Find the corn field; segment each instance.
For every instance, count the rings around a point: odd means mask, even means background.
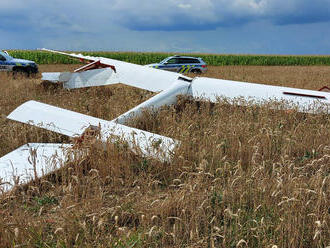
[[[209,54],[179,54],[182,55],[200,57],[209,65],[219,66],[232,65],[247,65],[270,66],[277,66],[275,65],[283,66],[287,65],[291,66],[325,65],[330,65],[330,56],[297,56],[263,55],[231,55]],[[175,55],[172,53],[154,53],[120,52],[103,52],[75,52],[87,55],[105,57],[119,60],[137,64],[147,64],[159,62],[169,56]],[[79,63],[79,60],[74,59],[61,55],[41,51],[23,50],[13,50],[9,51],[12,56],[25,59],[32,60],[39,64],[72,64]]]

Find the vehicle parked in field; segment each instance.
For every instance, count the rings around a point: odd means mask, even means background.
[[[179,56],[175,55],[177,56],[172,56],[165,59],[159,63],[146,65],[155,68],[160,69],[177,72],[182,73],[187,73],[189,72],[198,74],[203,73],[207,71],[207,65],[201,58],[184,56]]]
[[[33,61],[15,58],[11,57],[8,53],[4,51],[5,52],[0,51],[0,71],[14,72],[18,72],[27,74],[28,75],[38,73],[38,68],[37,64]]]

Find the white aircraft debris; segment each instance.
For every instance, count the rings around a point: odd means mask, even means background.
[[[48,174],[62,167],[70,158],[70,150],[73,145],[63,144],[55,144],[51,143],[47,144],[39,143],[28,143],[0,158],[0,193],[10,191],[14,186],[28,183],[30,181]]]
[[[170,138],[129,127],[124,125],[128,119],[141,113],[142,109],[149,108],[157,109],[162,106],[176,103],[178,95],[184,95],[202,100],[217,102],[219,96],[231,100],[241,98],[247,101],[253,100],[256,104],[271,100],[287,102],[286,108],[296,107],[298,111],[309,113],[330,113],[330,92],[316,91],[258,84],[200,77],[190,78],[177,73],[166,71],[101,57],[86,56],[79,54],[70,54],[51,50],[43,49],[45,51],[57,53],[73,57],[90,63],[72,72],[58,73],[43,73],[43,80],[56,83],[62,82],[65,88],[70,89],[115,84],[120,83],[154,92],[160,93],[123,114],[112,121],[104,120],[33,101],[26,102],[11,113],[7,118],[40,127],[72,137],[83,136],[86,129],[91,127],[99,131],[99,138],[102,142],[113,141],[114,136],[123,139],[133,151],[144,156],[152,157],[162,161],[169,160],[179,142]],[[8,181],[9,164],[22,175],[22,170],[26,170],[24,165],[30,166],[28,162],[29,154],[24,147],[0,158],[0,171],[4,170],[7,173],[0,175]],[[47,157],[51,157],[54,153],[62,154],[57,146],[50,148],[45,144],[43,148]],[[243,100],[237,104],[245,104]]]
[[[127,117],[132,117],[134,112],[136,114],[140,113],[142,108],[148,107],[156,108],[168,104],[174,104],[176,100],[171,93],[175,92],[202,100],[207,100],[215,103],[219,97],[224,97],[229,100],[241,98],[247,101],[254,101],[254,103],[263,103],[270,100],[277,101],[282,101],[286,103],[288,109],[296,107],[298,111],[309,113],[319,112],[330,113],[330,96],[329,92],[323,91],[317,91],[293,88],[260,84],[202,77],[190,78],[177,73],[155,69],[143,66],[101,57],[86,56],[79,54],[71,54],[45,49],[41,50],[62,54],[94,63],[98,61],[104,65],[111,66],[113,73],[103,80],[103,85],[98,81],[94,83],[90,80],[86,80],[87,84],[78,79],[76,84],[73,75],[69,89],[85,87],[97,86],[120,83],[140,88],[153,92],[164,91],[159,94],[117,118],[120,123],[124,123]],[[84,73],[79,68],[80,73]]]

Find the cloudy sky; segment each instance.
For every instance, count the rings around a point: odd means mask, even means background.
[[[65,50],[97,50],[132,51],[194,52],[213,53],[250,54],[330,54],[330,0],[177,0],[26,0],[0,0],[0,49],[34,49],[44,47]]]

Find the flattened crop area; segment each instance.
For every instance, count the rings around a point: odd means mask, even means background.
[[[234,247],[323,247],[329,246],[330,200],[329,188],[330,156],[330,117],[326,115],[314,115],[272,110],[267,106],[256,106],[240,107],[227,104],[224,99],[217,104],[191,102],[187,99],[180,99],[176,107],[165,107],[155,113],[146,111],[141,117],[131,120],[131,126],[180,140],[181,144],[169,164],[136,156],[117,144],[107,144],[105,150],[91,142],[91,153],[82,160],[71,163],[61,170],[45,178],[41,178],[27,187],[20,188],[0,198],[0,247],[11,247],[15,245],[22,247]],[[5,119],[7,114],[27,100],[35,100],[104,119],[111,120],[152,96],[150,92],[120,85],[70,90],[40,84],[40,78],[25,78],[4,73],[0,75],[0,152],[1,156],[28,142],[68,142],[66,137]],[[210,66],[206,76],[233,80],[312,89],[318,89],[325,85],[330,86],[330,68],[323,66],[297,67],[231,66],[217,67]],[[40,65],[40,71],[58,71],[73,70],[78,65]]]

